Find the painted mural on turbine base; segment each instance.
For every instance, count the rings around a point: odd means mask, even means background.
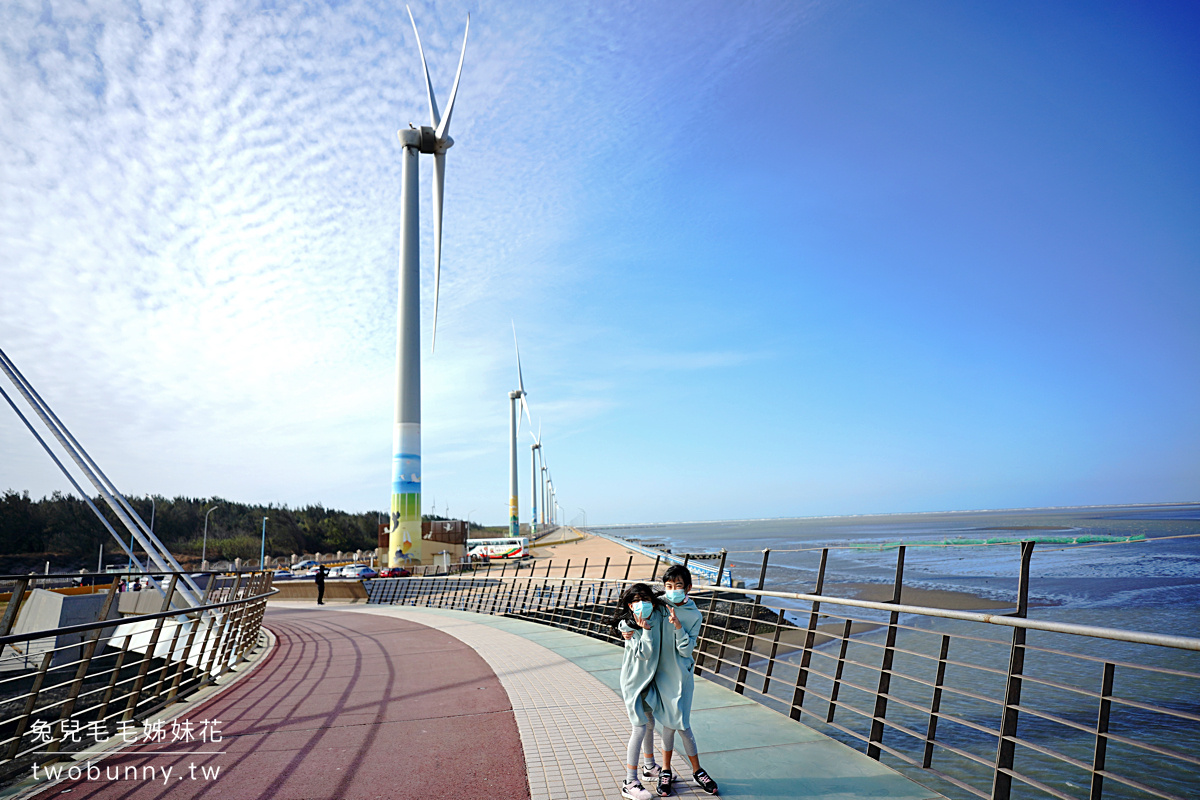
[[[420,425],[415,423],[400,423],[395,426],[392,487],[387,565],[421,564],[421,484]]]

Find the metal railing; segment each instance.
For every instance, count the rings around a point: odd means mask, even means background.
[[[704,617],[695,655],[695,672],[855,747],[950,797],[1006,799],[1013,797],[1099,798],[1156,798],[1185,800],[1200,781],[1200,639],[1028,619],[1029,569],[1034,542],[1022,542],[1017,608],[1009,614],[989,614],[900,604],[906,548],[898,548],[892,599],[882,603],[823,595],[828,551],[823,551],[813,594],[763,591],[770,551],[764,551],[757,589],[739,590],[698,586],[691,592]],[[587,565],[506,564],[471,573],[367,581],[368,602],[447,608],[526,619],[619,644],[608,622],[622,590],[640,576],[630,576],[633,560],[587,574]]]
[[[270,571],[231,575],[210,574],[201,605],[187,606],[178,590],[182,573],[157,573],[160,579],[170,578],[154,613],[114,616],[121,596],[151,597],[154,592],[118,592],[121,575],[113,575],[95,622],[12,634],[20,610],[39,576],[3,576],[0,581],[14,581],[11,597],[0,624],[0,780],[8,780],[35,764],[44,765],[134,730],[137,723],[210,684],[235,667],[258,643],[267,598],[275,592]]]

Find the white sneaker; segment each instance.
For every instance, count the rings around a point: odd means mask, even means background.
[[[657,764],[647,765],[643,764],[640,768],[640,776],[643,781],[655,781],[662,768]]]
[[[635,781],[626,781],[622,783],[621,788],[622,797],[632,800],[652,800],[653,796],[649,791],[644,788],[640,782]]]

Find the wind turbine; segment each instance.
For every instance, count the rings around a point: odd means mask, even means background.
[[[518,389],[509,393],[510,405],[510,479],[509,520],[510,537],[519,537],[519,515],[517,461],[517,435],[519,431],[521,407],[529,417],[529,412],[523,382],[517,339],[514,321],[513,329],[518,371]],[[532,421],[530,416],[530,426],[532,429]]]
[[[399,560],[419,560],[421,556],[421,465],[419,234],[418,183],[418,154],[433,154],[435,171],[433,185],[435,269],[433,333],[431,340],[431,353],[436,341],[436,325],[439,294],[443,203],[446,152],[454,143],[448,132],[462,70],[470,20],[468,16],[459,63],[445,114],[440,114],[414,19],[408,8],[422,62],[430,109],[431,126],[402,128],[397,134],[402,144],[400,259],[399,272],[395,410],[393,434],[392,487],[387,565],[397,567]]]
[[[535,443],[531,447],[531,492],[532,500],[531,535],[536,533],[538,526],[538,458],[541,448],[541,426],[540,422],[537,436],[530,429],[530,434]]]
[[[542,506],[541,519],[543,526],[547,524],[546,488],[547,472],[546,460],[543,451],[541,461],[541,482],[540,482]]]

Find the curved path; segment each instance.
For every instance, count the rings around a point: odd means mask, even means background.
[[[508,695],[488,663],[460,639],[416,622],[384,615],[354,615],[316,608],[276,608],[272,603],[265,622],[277,638],[277,645],[254,671],[223,692],[182,713],[176,721],[190,721],[198,738],[202,721],[219,720],[220,741],[172,741],[171,725],[166,725],[165,742],[138,744],[97,762],[91,779],[65,780],[42,792],[38,797],[98,798],[128,800],[165,797],[184,800],[209,792],[226,799],[290,800],[420,797],[529,798],[529,791],[520,736]]]

